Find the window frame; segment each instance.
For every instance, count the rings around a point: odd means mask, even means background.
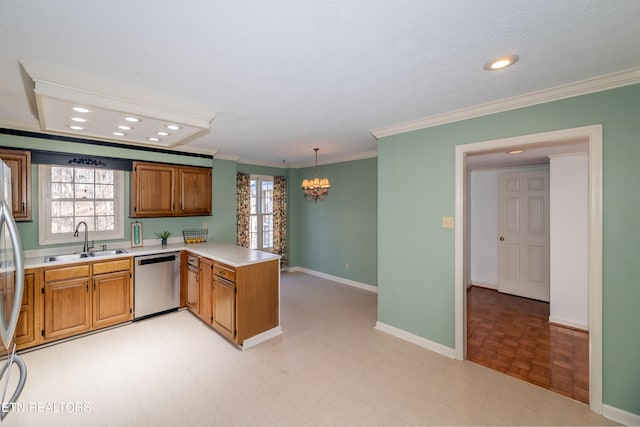
[[[80,238],[73,236],[73,232],[65,233],[52,233],[51,228],[51,167],[92,168],[91,166],[79,166],[38,164],[38,195],[39,203],[38,224],[39,226],[38,237],[40,245],[47,245],[69,243],[78,243]],[[124,233],[125,211],[124,206],[125,202],[124,191],[125,171],[108,168],[114,172],[114,212],[115,216],[114,221],[115,229],[110,231],[97,231],[93,230],[89,231],[89,237],[93,240],[111,240],[124,239]],[[103,169],[99,168],[93,167],[93,169]]]
[[[262,251],[273,252],[273,226],[270,232],[272,245],[267,247],[263,247],[263,212],[261,212],[262,208],[262,182],[266,181],[274,183],[274,176],[251,174],[250,177],[250,186],[252,181],[256,181],[258,189],[256,200],[256,214],[249,214],[249,246],[251,249],[251,218],[255,215],[257,224],[257,248],[252,248]],[[273,210],[269,215],[274,216]],[[250,193],[250,199],[252,198]]]

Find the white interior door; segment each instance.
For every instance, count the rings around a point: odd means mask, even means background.
[[[498,197],[499,208],[498,215],[498,291],[548,302],[550,293],[549,282],[549,170],[532,172],[501,174],[498,179],[499,186]]]

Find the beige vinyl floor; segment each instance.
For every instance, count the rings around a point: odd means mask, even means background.
[[[20,400],[23,406],[9,414],[1,426],[168,426],[249,425],[253,426],[348,425],[601,425],[614,423],[591,412],[586,405],[473,363],[453,360],[375,330],[376,314],[376,294],[301,273],[282,273],[282,335],[248,350],[241,352],[187,311],[171,313],[23,354],[29,376]]]

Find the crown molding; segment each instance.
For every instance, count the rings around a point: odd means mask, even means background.
[[[318,165],[324,165],[340,163],[371,158],[374,158],[378,156],[377,150],[372,151],[367,151],[328,160],[320,161],[319,160]],[[287,166],[293,168],[302,168],[311,167],[315,166],[315,161],[305,163],[293,163]]]
[[[601,76],[526,94],[462,109],[372,130],[371,132],[376,139],[455,122],[483,116],[572,97],[640,83],[640,67]]]

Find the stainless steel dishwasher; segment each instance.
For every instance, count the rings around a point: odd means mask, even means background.
[[[134,320],[138,320],[178,309],[180,301],[180,252],[173,252],[134,257]]]

